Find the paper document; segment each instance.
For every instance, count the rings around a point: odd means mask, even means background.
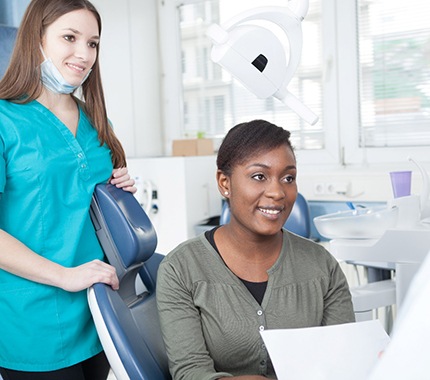
[[[384,350],[390,339],[378,320],[367,321],[330,326],[293,329],[266,330],[261,332],[262,337],[270,355],[278,380],[365,380],[378,360],[379,353]]]

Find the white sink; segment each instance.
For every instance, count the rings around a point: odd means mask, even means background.
[[[358,208],[354,210],[342,211],[313,218],[315,226],[321,235],[329,239],[370,239],[379,238],[387,229],[394,228],[397,223],[399,211],[398,207],[392,207],[383,206],[372,208]]]

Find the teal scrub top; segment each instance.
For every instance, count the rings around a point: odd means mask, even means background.
[[[26,104],[17,104],[0,99],[0,228],[16,238],[41,256],[67,267],[74,267],[94,259],[103,259],[103,254],[89,216],[89,208],[95,184],[108,181],[112,171],[112,166],[110,150],[106,145],[101,146],[96,131],[81,108],[76,138],[70,131],[55,115],[37,101]],[[102,350],[87,303],[86,291],[76,292],[67,292],[62,289],[29,281],[0,269],[0,366],[21,371],[50,371],[73,365],[95,355]]]

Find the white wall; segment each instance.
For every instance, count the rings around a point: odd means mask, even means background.
[[[115,130],[125,149],[128,157],[156,156],[163,154],[160,100],[160,78],[159,63],[156,0],[93,0],[102,17],[103,23],[100,58],[103,81],[109,117],[113,123]]]

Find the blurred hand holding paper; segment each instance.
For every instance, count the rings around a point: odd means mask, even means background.
[[[266,330],[261,332],[262,337],[267,348],[276,372],[278,380],[365,380],[378,360],[379,354],[385,349],[390,339],[378,320],[329,326],[291,329]]]

